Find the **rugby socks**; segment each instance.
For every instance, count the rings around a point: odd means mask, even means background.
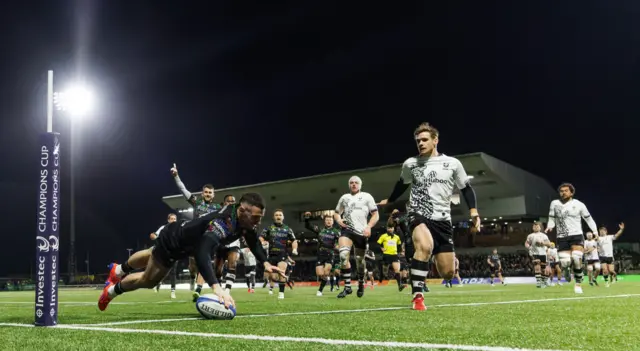
[[[199,294],[201,293],[202,289],[203,286],[201,285],[197,285],[196,288],[195,292]]]
[[[225,289],[230,290],[231,290],[236,278],[236,273],[235,269],[228,269],[226,274],[225,277]]]
[[[542,278],[540,273],[536,272],[535,274],[536,284],[537,287],[541,287],[542,282]]]
[[[420,261],[416,259],[412,259],[411,270],[412,292],[414,295],[418,293],[422,293],[424,288],[425,284],[424,282],[426,278],[428,273],[429,263],[424,261]]]
[[[320,283],[320,287],[319,287],[318,291],[322,292],[329,278],[327,277],[328,278],[321,279]]]
[[[286,286],[286,282],[279,282],[279,293],[284,294],[284,293]]]
[[[329,278],[330,282],[330,287],[332,291],[334,288],[335,278],[334,276],[330,276]]]
[[[247,287],[249,289],[251,289],[251,285],[250,272],[249,272],[245,274],[245,278]]]
[[[604,276],[603,274],[603,278],[606,284],[608,282],[609,276],[605,274]]]
[[[335,275],[337,276],[334,276],[335,281],[335,285],[339,290],[340,275]]]
[[[400,273],[395,273],[395,278],[397,282],[398,287],[401,287],[402,285],[402,280],[400,276]]]
[[[119,282],[114,285],[110,286],[108,290],[108,295],[110,298],[114,298],[114,297],[122,294],[125,292],[122,288],[121,286],[121,282]]]
[[[256,279],[256,274],[255,270],[253,270],[250,272],[251,280],[251,289],[255,289]]]
[[[341,275],[344,282],[345,289],[348,288],[350,289],[351,287],[351,269],[349,268],[343,268],[341,271]]]
[[[126,275],[133,271],[133,268],[126,262],[124,263],[116,266],[116,272],[115,272],[117,277],[121,278]]]

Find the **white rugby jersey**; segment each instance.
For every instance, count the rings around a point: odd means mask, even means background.
[[[536,232],[528,235],[526,242],[530,245],[529,250],[531,255],[546,255],[547,251],[547,246],[537,246],[549,240],[547,235],[541,232]]]
[[[575,235],[583,235],[581,219],[585,220],[591,230],[595,233],[597,233],[597,228],[595,222],[584,204],[578,200],[572,199],[564,203],[557,199],[551,202],[549,214],[548,228],[556,228],[557,236],[559,238]]]
[[[437,156],[427,157],[422,156],[407,158],[402,167],[401,178],[405,184],[411,184],[409,203],[407,209],[409,213],[420,215],[432,220],[440,221],[451,220],[451,201],[454,185],[461,189],[465,188],[468,182],[468,177],[460,161],[455,158],[441,154]]]
[[[552,261],[557,262],[558,258],[558,255],[557,248],[549,248],[547,251],[547,257]]]
[[[585,245],[584,247],[586,252],[587,249],[594,248],[594,250],[590,252],[585,254],[585,258],[588,260],[599,260],[598,249],[598,242],[595,240],[587,240],[585,241]]]
[[[244,262],[245,267],[248,266],[256,266],[256,259],[254,255],[249,248],[244,248],[242,251]]]
[[[368,193],[360,191],[354,195],[350,193],[345,194],[340,198],[336,207],[336,213],[342,213],[342,217],[345,224],[357,234],[363,235],[363,230],[368,224],[368,219],[369,215],[377,211],[377,206],[372,196]]]
[[[616,240],[615,235],[605,235],[607,236],[602,236],[598,237],[598,252],[601,257],[613,257],[613,241]]]

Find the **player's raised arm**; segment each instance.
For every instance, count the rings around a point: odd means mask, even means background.
[[[305,212],[304,216],[305,228],[311,231],[316,234],[319,234],[320,230],[319,230],[318,226],[314,225],[313,226],[310,222],[311,213],[309,212]]]
[[[619,230],[614,236],[614,240],[616,240],[621,236],[624,231],[625,227],[625,225],[624,223],[620,223],[619,226]]]
[[[593,218],[584,204],[581,204],[580,213],[581,216],[585,221],[589,227],[592,232],[597,234],[598,233],[598,229],[596,224]]]
[[[184,184],[181,180],[178,174],[178,172],[176,164],[174,162],[173,166],[170,171],[172,176],[173,176],[176,184],[181,192],[185,198],[189,203],[195,203],[195,195],[194,195],[188,190],[186,188]]]

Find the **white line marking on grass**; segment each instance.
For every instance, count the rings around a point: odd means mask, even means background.
[[[590,296],[564,297],[560,297],[548,299],[524,300],[500,301],[486,302],[452,303],[428,306],[428,308],[455,307],[481,306],[486,305],[506,305],[524,303],[546,302],[570,300],[587,300],[591,299],[633,297],[640,296],[640,294],[626,294],[622,295]],[[316,311],[298,312],[273,313],[255,314],[248,314],[236,316],[236,318],[249,318],[272,317],[295,316],[301,315],[316,314],[356,313],[361,312],[391,311],[402,310],[407,310],[411,308],[405,305],[401,307],[362,308],[361,309],[349,310]],[[152,319],[90,324],[73,324],[79,326],[102,326],[119,325],[134,324],[155,323],[170,322],[191,321],[205,319],[200,317],[188,317],[186,318]]]
[[[486,346],[447,344],[416,343],[406,342],[387,342],[355,340],[347,340],[316,338],[273,336],[232,334],[207,333],[178,331],[112,328],[66,325],[58,325],[50,329],[68,329],[73,330],[96,331],[115,333],[128,333],[191,336],[211,338],[233,339],[263,341],[314,343],[333,345],[371,346],[393,348],[430,349],[443,349],[473,351],[561,351],[559,350],[528,349],[504,347]],[[26,324],[4,323],[0,323],[0,326],[23,327],[32,327],[34,326]]]
[[[568,300],[581,300],[601,298],[614,298],[635,297],[640,296],[640,294],[626,294],[622,295],[592,296],[557,298],[544,299],[483,302],[449,304],[431,305],[427,308],[458,307],[509,304],[532,303]],[[403,310],[411,309],[407,306],[401,307],[393,307],[343,310],[315,311],[265,314],[255,314],[239,315],[234,318],[249,318],[272,317],[283,316],[306,315],[316,315],[327,314],[348,313],[371,312],[380,311]],[[203,320],[205,318],[195,317],[188,317],[186,318],[158,319],[152,320],[135,320],[115,322],[88,324],[74,324],[77,326],[109,326],[135,324],[154,323],[182,321]]]

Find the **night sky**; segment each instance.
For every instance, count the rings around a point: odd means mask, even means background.
[[[639,240],[633,224],[638,207],[636,138],[639,128],[640,7],[636,1],[596,2],[501,2],[499,7],[476,1],[435,4],[426,1],[368,2],[293,1],[276,7],[258,2],[218,1],[186,6],[184,1],[21,1],[6,5],[0,15],[0,145],[3,166],[0,173],[0,209],[4,223],[0,236],[0,276],[12,273],[28,274],[35,255],[38,159],[37,137],[46,127],[46,70],[54,69],[59,90],[77,75],[85,77],[100,97],[100,110],[75,125],[73,166],[76,170],[78,272],[86,271],[85,256],[89,250],[91,270],[101,272],[109,261],[126,257],[126,249],[144,243],[150,233],[165,221],[168,210],[160,197],[178,192],[168,170],[175,161],[188,188],[195,191],[209,181],[219,188],[402,162],[416,152],[411,133],[418,123],[428,120],[441,131],[440,151],[451,155],[482,151],[541,176],[555,187],[562,181],[571,181],[599,224],[607,224],[612,232],[623,218],[629,227],[623,241]],[[63,168],[61,254],[66,272],[69,218],[70,119],[58,112],[54,128],[61,133]]]

